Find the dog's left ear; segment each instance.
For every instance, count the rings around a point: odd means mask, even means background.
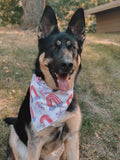
[[[74,34],[74,35],[78,41],[84,42],[85,38],[85,25],[84,10],[81,8],[79,8],[74,14],[71,19],[70,21],[67,29],[66,32],[70,34]]]
[[[56,27],[56,31],[58,31],[57,22],[57,20],[55,14],[53,10],[50,6],[46,6],[46,7],[43,14],[42,18],[41,18],[39,27],[38,32],[38,38],[42,38],[47,37]]]

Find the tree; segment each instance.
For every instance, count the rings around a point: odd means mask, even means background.
[[[24,14],[23,17],[23,23],[22,23],[24,27],[34,27],[39,25],[40,19],[41,18],[45,3],[45,0],[22,0]]]

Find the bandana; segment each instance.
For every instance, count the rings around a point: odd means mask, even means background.
[[[37,132],[51,125],[56,121],[62,116],[69,106],[72,100],[73,96],[73,89],[67,90],[68,91],[55,90],[51,89],[45,82],[45,81],[33,74],[30,87],[30,111],[33,124]]]

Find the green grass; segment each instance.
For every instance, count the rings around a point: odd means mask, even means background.
[[[82,125],[80,133],[80,160],[120,160],[120,94],[120,34],[88,34],[87,37],[82,55],[82,69],[77,81],[77,86],[79,101],[83,117]],[[11,29],[1,28],[0,35],[0,160],[5,160],[6,155],[6,151],[8,132],[8,126],[1,120],[8,116],[16,116],[18,112],[20,106],[23,100],[30,82],[35,59],[38,53],[37,44],[37,37],[35,32],[27,31],[22,31],[19,29]]]
[[[113,44],[108,44],[104,43],[104,39],[107,39],[107,35],[103,34],[101,35],[93,34],[88,35],[88,40],[85,45],[84,48],[82,64],[83,68],[79,77],[77,84],[79,95],[79,100],[83,115],[83,120],[80,139],[81,142],[80,147],[81,153],[82,151],[81,159],[86,157],[86,159],[101,160],[114,160],[112,159],[119,160],[120,158],[120,106],[119,108],[120,101],[120,62],[119,64],[120,57],[119,55],[120,51],[120,47]],[[113,38],[117,37],[117,41],[120,41],[119,36],[113,34],[109,37]],[[103,43],[93,42],[101,39]]]

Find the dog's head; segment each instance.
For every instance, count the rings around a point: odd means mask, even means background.
[[[69,89],[74,87],[75,81],[81,67],[81,56],[82,48],[85,37],[85,27],[84,12],[82,8],[78,9],[72,17],[69,23],[67,30],[64,32],[60,32],[57,25],[57,22],[55,14],[53,10],[50,6],[47,6],[44,11],[43,15],[40,22],[38,43],[39,51],[38,58],[37,58],[35,66],[36,66],[35,71],[36,75],[42,77],[50,88],[55,89],[57,89],[65,91]]]

